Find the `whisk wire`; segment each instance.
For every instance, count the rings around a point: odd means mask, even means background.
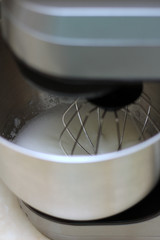
[[[151,100],[148,95],[144,92],[143,92],[141,97],[145,100],[143,101],[145,101],[151,106],[152,110],[154,110],[159,117],[160,117],[160,111],[158,111],[158,109],[152,104]]]
[[[120,128],[119,119],[117,111],[114,111],[115,118],[117,133],[118,145],[118,149],[120,145],[120,140],[121,142],[120,138],[121,140],[120,133]]]
[[[83,128],[85,125],[87,121],[89,116],[90,116],[91,113],[95,111],[97,107],[92,108],[90,111],[87,112],[87,113],[84,120],[81,125],[80,128],[80,129],[77,135],[76,140],[74,143],[71,153],[72,156],[74,152],[79,139],[83,130]]]
[[[152,125],[155,129],[158,133],[160,131],[157,125],[153,120],[150,115],[151,114],[147,115],[147,113],[144,107],[139,103],[136,103],[134,104],[140,107],[142,111],[148,119],[152,124]]]
[[[144,123],[144,124],[142,128],[140,139],[141,139],[144,134],[146,128],[149,118],[149,117],[151,110],[151,106],[149,105],[146,117]]]
[[[97,111],[98,123],[100,127],[100,109],[101,108],[97,107]]]
[[[98,152],[99,145],[100,141],[100,138],[102,134],[101,135],[102,131],[102,128],[104,120],[106,114],[106,110],[105,109],[103,113],[101,117],[100,115],[100,111],[98,114],[98,117],[99,125],[97,137],[96,144],[95,154],[99,153]]]
[[[89,143],[93,149],[94,152],[94,146],[90,138],[84,125],[81,117],[80,110],[78,106],[77,102],[76,100],[75,105],[77,112],[78,117],[83,130]]]
[[[69,106],[65,112],[62,117],[62,121],[64,126],[64,128],[61,134],[60,133],[59,143],[61,148],[66,155],[69,155],[65,149],[62,143],[62,137],[66,130],[68,132],[70,136],[76,143],[77,144],[88,154],[91,154],[78,142],[77,141],[77,140],[69,129],[70,128],[68,128],[70,124],[77,114],[76,110],[73,115],[72,115],[67,123],[65,122],[65,118],[67,114],[72,108],[75,104],[75,103],[77,100],[75,101]],[[83,106],[80,106],[79,109],[80,111],[80,108]]]
[[[126,129],[126,125],[128,114],[128,107],[127,107],[124,109],[125,113],[124,120],[122,129],[122,133],[119,144],[118,149],[118,151],[121,149],[124,137],[125,129]]]

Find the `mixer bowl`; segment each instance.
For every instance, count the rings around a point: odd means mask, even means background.
[[[10,54],[0,40],[0,50],[1,54],[0,63],[1,83],[0,93],[0,176],[9,189],[19,198],[36,209],[50,215],[64,219],[77,220],[90,220],[104,218],[121,212],[131,207],[145,197],[153,188],[159,179],[160,171],[160,133],[144,142],[130,148],[116,152],[92,156],[59,156],[32,151],[19,146],[11,142],[17,129],[22,127],[26,121],[47,109],[52,108],[58,104],[58,98],[50,96],[46,93],[35,88],[22,79]],[[160,84],[145,84],[145,90],[158,110],[160,110]],[[160,122],[156,122],[160,127]]]

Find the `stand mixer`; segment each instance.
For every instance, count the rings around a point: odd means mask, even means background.
[[[94,232],[94,237],[87,233],[87,229],[100,229],[109,224],[126,224],[129,214],[144,201],[150,202],[151,191],[159,192],[158,182],[160,174],[159,155],[160,104],[159,93],[159,82],[160,70],[159,66],[160,54],[160,36],[158,30],[160,22],[160,2],[138,1],[58,1],[2,0],[2,31],[3,37],[21,71],[22,75],[27,81],[21,79],[10,80],[5,88],[9,97],[9,85],[18,87],[17,94],[24,90],[24,96],[18,97],[21,103],[13,114],[9,114],[12,104],[10,103],[2,118],[0,128],[2,138],[0,148],[2,154],[0,175],[4,182],[17,196],[20,200],[20,204],[35,226],[46,235],[54,239],[91,239],[112,239],[107,237],[107,227],[104,234]],[[65,105],[64,110],[61,116],[62,122],[58,138],[58,143],[64,155],[46,154],[42,151],[31,151],[8,141],[13,140],[11,135],[15,119],[21,119],[15,132],[19,132],[26,122],[42,112],[46,112],[45,101],[50,101],[49,109],[56,106],[61,106],[62,98]],[[126,134],[131,125],[137,141],[126,147],[124,146],[128,139]],[[101,145],[114,145],[109,141],[114,135],[115,149],[109,150]],[[75,233],[75,226],[84,226],[84,234]],[[153,209],[154,217],[160,211]],[[54,228],[60,229],[59,233],[54,233]],[[138,217],[130,223],[132,223],[144,217]],[[6,119],[10,124],[9,128],[5,123]],[[16,164],[19,169],[12,170]],[[14,160],[9,159],[12,154]],[[150,213],[145,217],[149,219]],[[110,128],[112,133],[107,133]],[[55,99],[59,102],[55,104]]]

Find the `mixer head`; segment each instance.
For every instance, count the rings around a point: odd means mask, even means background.
[[[63,95],[86,98],[98,105],[102,106],[109,99],[112,104],[104,107],[116,109],[133,102],[140,95],[142,87],[141,83],[144,81],[158,80],[160,75],[160,70],[159,66],[160,58],[160,37],[157,30],[160,24],[160,3],[156,1],[124,1],[108,0],[94,1],[66,0],[68,1],[56,0],[51,1],[33,0],[2,0],[2,28],[4,38],[12,51],[24,77],[40,87],[59,95]]]

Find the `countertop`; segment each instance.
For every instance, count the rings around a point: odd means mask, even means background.
[[[17,199],[5,185],[0,179],[0,240],[46,240],[48,239],[36,230],[29,221],[19,206]]]

